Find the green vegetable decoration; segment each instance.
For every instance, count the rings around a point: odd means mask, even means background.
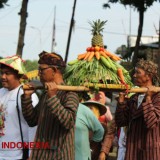
[[[90,23],[92,27],[92,32],[93,36],[91,42],[92,46],[87,48],[85,53],[81,54],[79,54],[76,60],[73,60],[69,62],[64,75],[67,85],[75,85],[77,86],[82,85],[88,83],[94,83],[96,88],[96,84],[102,83],[105,84],[115,84],[132,85],[131,80],[129,73],[124,67],[120,65],[120,64],[116,62],[122,59],[121,58],[114,54],[113,54],[104,48],[103,40],[103,36],[102,34],[106,21],[102,21],[98,20],[96,21],[90,22]]]

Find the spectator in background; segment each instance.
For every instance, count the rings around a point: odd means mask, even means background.
[[[106,123],[101,122],[102,126],[104,127],[105,133],[103,137],[103,140],[102,141],[97,143],[98,142],[90,141],[91,151],[92,151],[91,154],[92,160],[105,160],[107,157],[108,156],[110,147],[113,140],[113,138],[112,138],[110,139],[111,136],[110,136],[106,137],[107,132],[105,131],[107,131],[107,127]],[[95,116],[96,116],[98,120],[100,116],[105,114],[106,113],[106,109],[105,105],[102,104],[96,101],[90,100],[89,101],[83,102],[83,104],[90,108],[93,112]],[[114,132],[112,136],[113,137],[114,137]],[[111,135],[111,131],[110,134]]]
[[[91,140],[97,142],[101,142],[102,138],[103,140],[104,130],[101,124],[93,113],[89,108],[84,105],[80,103],[78,109],[76,119],[75,136],[75,160],[91,160],[91,154],[89,138],[89,132],[91,132],[92,137],[90,137]]]
[[[23,61],[20,57],[16,56],[13,56],[2,59],[0,59],[0,72],[1,77],[2,87],[0,90],[0,160],[6,160],[10,159],[15,160],[19,160],[21,159],[26,160],[28,157],[28,149],[20,148],[3,148],[2,142],[3,143],[11,142],[15,144],[20,143],[22,144],[30,141],[30,139],[34,139],[35,133],[36,128],[32,128],[30,129],[22,114],[21,98],[20,98],[23,93],[23,88],[22,90],[20,79],[25,77],[25,70],[23,65]],[[34,107],[38,102],[38,97],[34,93],[31,98],[31,102]]]
[[[100,91],[97,93],[93,94],[91,99],[95,101],[99,102],[104,105],[105,105],[107,109],[105,114],[100,116],[99,119],[101,122],[105,122],[106,123],[112,120],[113,118],[112,114],[108,105],[107,107],[106,104],[107,102],[108,104],[110,99],[105,96],[104,92]]]

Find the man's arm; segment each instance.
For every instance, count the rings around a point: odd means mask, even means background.
[[[115,136],[116,130],[116,124],[114,118],[110,123],[109,127],[108,125],[108,130],[106,134],[105,135],[104,140],[102,142],[101,152],[100,155],[101,157],[101,154],[105,154],[106,157],[109,153],[110,149],[112,146],[113,141]]]
[[[127,96],[123,93],[120,93],[119,96],[116,110],[115,115],[115,120],[118,127],[127,126],[129,122],[129,110],[128,101],[127,103],[128,99],[124,97]]]
[[[142,106],[144,121],[145,123],[147,128],[150,129],[152,129],[158,125],[160,120],[160,93],[156,93],[155,96],[154,94],[152,99],[147,97],[146,98],[144,102],[143,101]]]
[[[38,103],[35,107],[34,104],[35,106],[34,94],[29,95],[31,96],[25,96],[24,93],[21,97],[22,108],[22,112],[25,119],[30,127],[32,127],[36,126],[38,122],[39,111],[38,107],[39,109],[39,107]]]
[[[57,119],[62,126],[67,129],[73,128],[75,125],[76,115],[79,103],[79,99],[77,94],[74,92],[62,92],[62,96],[61,94],[63,101],[63,105],[61,102],[59,98],[55,95],[50,98],[46,101],[47,103],[46,102],[47,107],[52,114],[53,117]]]

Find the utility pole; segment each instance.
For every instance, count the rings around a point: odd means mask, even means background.
[[[131,24],[132,26],[131,21],[131,10],[132,12],[131,8],[131,4],[130,6],[130,14],[129,27],[129,33],[131,36]]]
[[[56,24],[56,5],[54,9],[54,14],[53,27],[52,40],[51,48],[51,52],[54,52],[55,50],[56,43],[55,40]]]
[[[158,31],[159,35],[159,53],[160,51],[160,19],[159,22],[159,33]]]
[[[160,18],[159,20],[159,30],[158,34],[159,36],[158,49],[158,57],[160,57]],[[158,67],[160,68],[160,58],[158,58]],[[160,75],[160,69],[159,70],[159,77]]]
[[[66,51],[65,58],[65,62],[67,62],[69,49],[71,37],[73,25],[74,25],[74,12],[75,14],[76,1],[78,0],[74,0],[74,3],[72,15],[70,25],[68,38]]]
[[[131,46],[130,44],[131,34],[131,5],[130,5],[129,18],[129,35],[127,39],[127,46],[129,50]]]
[[[28,3],[29,0],[23,0],[22,3],[21,9],[19,13],[18,13],[20,16],[20,24],[19,35],[18,40],[17,51],[16,55],[20,56],[21,57],[22,57],[24,44],[24,40],[26,28],[26,24],[27,24],[26,20],[28,15],[27,11]]]

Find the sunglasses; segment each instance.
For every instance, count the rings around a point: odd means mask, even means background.
[[[49,66],[49,67],[44,68],[40,68],[39,66],[38,70],[40,74],[41,73],[45,71],[46,69],[53,68]]]

